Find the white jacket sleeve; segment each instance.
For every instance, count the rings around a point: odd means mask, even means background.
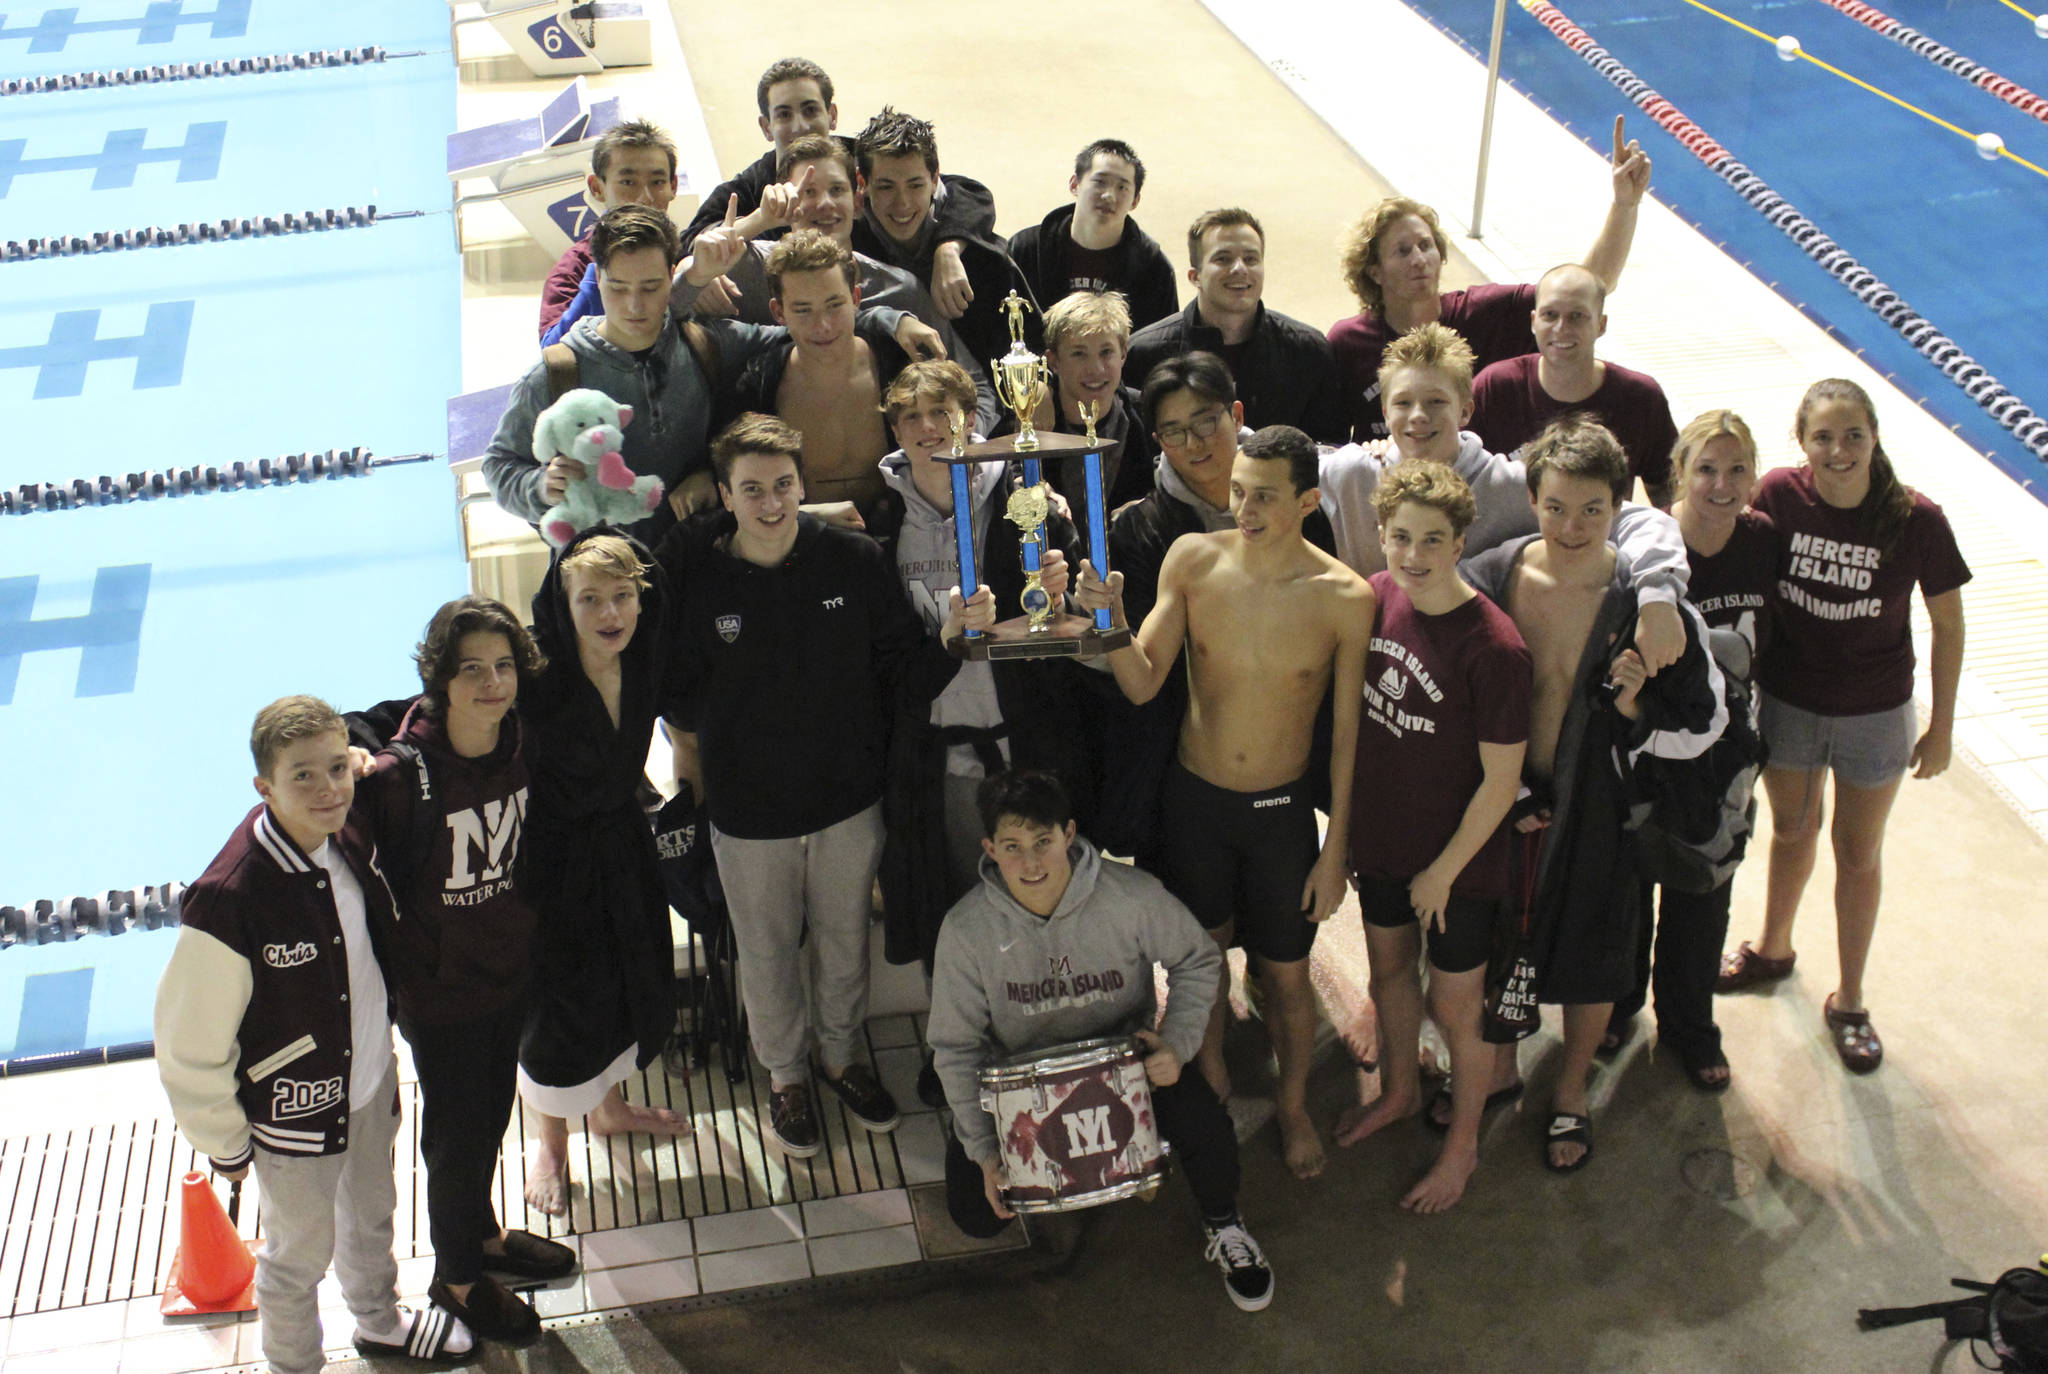
[[[179,931],[172,955],[159,984],[154,1016],[155,1055],[159,1073],[177,1125],[193,1146],[224,1170],[248,1164],[253,1150],[248,1122],[236,1094],[236,1068],[240,1057],[238,1033],[254,987],[249,962],[211,934],[186,926]]]
[[[1676,519],[1662,510],[1630,502],[1621,503],[1612,531],[1612,543],[1629,563],[1639,606],[1657,601],[1676,602],[1683,599],[1689,583],[1689,557]]]

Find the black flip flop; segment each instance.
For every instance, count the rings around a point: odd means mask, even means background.
[[[1593,1145],[1590,1116],[1582,1114],[1552,1112],[1543,1144],[1543,1161],[1546,1168],[1555,1173],[1571,1173],[1583,1168],[1592,1157]],[[1584,1146],[1584,1150],[1576,1160],[1568,1164],[1555,1163],[1550,1152],[1552,1145],[1578,1142]]]
[[[1439,1133],[1448,1133],[1449,1119],[1439,1121],[1435,1114],[1435,1107],[1440,1100],[1445,1104],[1447,1117],[1451,1109],[1451,1081],[1446,1077],[1425,1104],[1422,1114],[1423,1121],[1430,1129]],[[1525,1091],[1525,1081],[1519,1081],[1490,1093],[1483,1104],[1482,1117],[1496,1108],[1518,1100]]]

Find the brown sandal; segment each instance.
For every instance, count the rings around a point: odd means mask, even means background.
[[[1853,1073],[1864,1074],[1874,1071],[1882,1062],[1883,1046],[1866,1012],[1838,1012],[1834,1006],[1834,994],[1830,992],[1824,1004],[1824,1019],[1839,1056],[1847,1069]]]
[[[1731,993],[1766,983],[1780,980],[1790,975],[1796,962],[1796,952],[1781,959],[1764,956],[1745,940],[1734,953],[1723,957],[1715,988],[1716,993]]]

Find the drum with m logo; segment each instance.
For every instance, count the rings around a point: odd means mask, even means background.
[[[1003,1193],[1006,1206],[1018,1213],[1074,1210],[1129,1197],[1156,1187],[1165,1166],[1141,1049],[1131,1037],[1089,1039],[1010,1057],[985,1066],[979,1073],[981,1107],[994,1118],[1008,1184]]]

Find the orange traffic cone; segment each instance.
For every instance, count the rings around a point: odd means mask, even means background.
[[[195,1171],[186,1174],[182,1182],[180,1244],[172,1259],[162,1294],[161,1311],[167,1316],[246,1311],[255,1309],[253,1242],[244,1240],[238,1233],[205,1175]]]

